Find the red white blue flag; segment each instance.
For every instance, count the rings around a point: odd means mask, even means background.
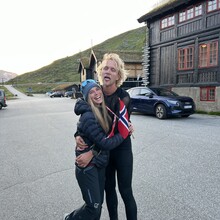
[[[120,108],[119,113],[118,126],[118,130],[121,135],[124,139],[129,135],[128,116],[127,108],[126,107],[124,103],[120,98],[119,100]]]

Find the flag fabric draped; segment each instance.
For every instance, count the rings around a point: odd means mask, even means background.
[[[111,131],[108,136],[107,138],[112,137],[114,135],[114,131],[116,123],[116,117],[118,120],[118,130],[121,135],[124,139],[128,136],[130,131],[129,132],[128,119],[128,114],[127,109],[123,101],[119,98],[119,116],[116,115],[111,109],[106,106],[106,107],[114,116],[114,118]]]
[[[118,128],[119,133],[121,134],[124,139],[129,135],[128,117],[128,114],[127,109],[124,103],[120,98],[119,100],[120,108],[119,113]]]

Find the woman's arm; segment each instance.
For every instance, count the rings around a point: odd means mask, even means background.
[[[99,148],[102,150],[111,150],[115,148],[123,142],[124,138],[118,133],[111,137],[112,138],[107,138],[107,136],[100,125],[96,120],[94,116],[92,117],[87,117],[86,116],[86,114],[85,114],[81,117],[85,117],[87,118],[86,119],[86,120],[82,118],[83,124],[81,122],[82,127],[81,128],[83,134],[94,144]]]

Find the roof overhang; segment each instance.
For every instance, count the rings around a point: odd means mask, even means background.
[[[195,4],[201,2],[201,0],[171,0],[169,1],[164,2],[166,3],[162,3],[153,9],[149,11],[149,12],[142,16],[138,19],[137,19],[139,23],[146,22],[150,20],[156,19],[156,18],[164,16],[169,13],[173,11],[173,12],[183,7],[184,4],[186,6],[191,4],[191,3]]]

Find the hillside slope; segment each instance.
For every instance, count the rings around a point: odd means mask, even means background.
[[[79,82],[80,77],[78,71],[79,59],[85,57],[89,57],[91,49],[91,48],[71,56],[59,59],[50,64],[32,72],[28,72],[18,76],[9,83],[17,82],[17,84],[30,83],[45,83],[68,82]],[[127,51],[141,52],[145,43],[146,29],[144,25],[143,27],[128,31],[117,36],[111,38],[93,47],[94,51],[104,51],[108,52]]]

